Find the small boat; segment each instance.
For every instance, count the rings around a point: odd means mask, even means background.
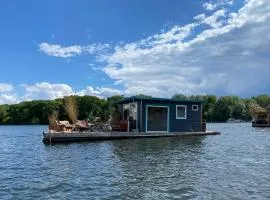
[[[268,112],[265,110],[260,110],[262,111],[258,111],[254,114],[252,122],[252,127],[270,127],[270,112]]]

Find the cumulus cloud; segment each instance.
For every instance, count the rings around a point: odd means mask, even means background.
[[[98,44],[100,43],[83,46],[78,45],[66,46],[66,47],[56,44],[49,44],[45,42],[44,42],[39,45],[39,50],[44,53],[50,56],[66,58],[68,58],[80,55],[84,53],[91,54],[95,54],[99,52],[103,52],[105,50],[111,46],[108,44]]]
[[[203,4],[203,7],[207,10],[214,10],[217,6],[217,4],[214,4],[212,3],[207,2]]]
[[[3,104],[13,104],[18,102],[18,98],[16,94],[6,94],[8,93],[1,94],[0,92],[0,105]]]
[[[246,96],[261,93],[269,93],[269,86],[270,80],[268,76],[270,69],[267,64],[270,63],[270,59],[269,55],[270,49],[270,0],[245,0],[242,8],[234,12],[230,12],[229,7],[233,4],[233,0],[219,0],[209,2],[204,4],[205,9],[213,11],[200,14],[194,17],[194,21],[183,26],[175,26],[170,29],[143,39],[129,43],[122,43],[110,49],[110,54],[103,50],[112,47],[108,45],[81,46],[77,45],[68,47],[56,46],[45,43],[40,46],[40,50],[49,55],[61,57],[70,57],[82,54],[93,54],[100,53],[98,59],[105,64],[101,68],[109,77],[115,81],[115,85],[124,85],[124,91],[116,90],[112,88],[94,88],[90,86],[83,90],[75,93],[81,95],[86,94],[104,97],[108,94],[123,94],[130,95],[142,93],[155,96],[170,97],[176,93],[195,94],[213,93],[219,95],[233,94]]]
[[[39,46],[40,51],[46,53],[48,55],[52,56],[65,58],[72,57],[78,55],[79,55],[83,52],[83,48],[81,46],[77,45],[75,45],[67,47],[63,47],[59,45],[45,43],[41,43]]]
[[[94,88],[91,86],[87,86],[86,89],[84,89],[76,93],[77,95],[84,96],[82,95],[96,96],[100,98],[105,98],[115,95],[119,95],[123,94],[123,92],[119,90],[113,88],[101,87]]]
[[[188,94],[199,93],[231,94],[246,95],[250,95],[269,91],[268,86],[270,81],[268,77],[270,69],[267,63],[270,63],[269,53],[270,51],[270,14],[270,0],[248,0],[245,4],[237,13],[228,13],[227,17],[224,9],[219,10],[207,17],[204,15],[197,17],[200,21],[189,25],[173,28],[167,32],[154,36],[116,48],[113,54],[105,56],[104,60],[109,64],[102,70],[118,83],[125,85],[125,94],[143,93],[158,96],[165,96],[169,97],[175,93],[184,93]],[[193,29],[203,24],[207,24],[211,27],[200,32],[194,33]],[[218,20],[223,17],[222,21]]]
[[[0,83],[0,92],[9,92],[13,90],[13,86],[10,84],[4,83]]]
[[[92,96],[96,96],[100,98],[106,98],[115,95],[122,95],[124,91],[119,90],[114,88],[104,87],[97,87],[95,88],[91,86],[87,86],[83,89],[79,91],[75,91],[70,85],[66,84],[53,83],[43,82],[32,84],[21,84],[20,86],[24,88],[25,92],[21,95],[17,95],[16,91],[13,91],[13,86],[9,88],[3,86],[7,86],[8,84],[1,83],[2,92],[0,90],[0,104],[11,104],[18,103],[23,101],[38,100],[51,100],[64,97],[64,96],[77,95],[82,96],[87,95]]]
[[[53,84],[45,82],[40,82],[42,83],[37,83],[33,85],[24,84],[20,85],[26,90],[26,92],[23,98],[25,100],[45,99],[54,99],[59,98],[70,95],[74,94],[71,86],[70,86],[66,84]]]
[[[229,6],[233,5],[234,1],[232,0],[217,0],[216,4],[215,2],[214,4],[211,0],[211,2],[207,2],[202,5],[203,7],[204,8],[209,11],[212,11],[219,7],[224,6]]]
[[[203,14],[200,14],[196,16],[193,18],[194,20],[203,21],[206,17],[205,13],[201,13]]]
[[[226,16],[225,13],[226,15],[226,10],[222,9],[220,10],[219,10],[214,13],[210,16],[209,17],[205,17],[205,15],[201,16],[201,15],[196,16],[195,18],[200,20],[201,24],[206,24],[213,28],[218,28],[222,26],[224,22],[225,21],[220,18],[224,18]]]
[[[14,89],[13,85],[5,83],[0,83],[0,104],[10,104],[15,103],[19,100],[18,99],[17,95],[12,93],[13,89]]]
[[[70,85],[64,84],[54,84],[46,82],[40,82],[42,83],[31,84],[33,85],[24,84],[20,85],[25,89],[26,92],[24,96],[20,99],[21,101],[26,100],[36,100],[45,99],[43,100],[61,98],[65,96],[73,95],[77,95],[81,96],[86,95],[92,96],[96,96],[100,98],[104,98],[115,95],[119,95],[123,92],[121,91],[113,88],[103,87],[99,87],[95,88],[91,86],[86,86],[86,88],[82,90],[78,91],[74,91]]]

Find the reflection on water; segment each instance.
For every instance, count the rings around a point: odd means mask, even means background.
[[[223,135],[215,136],[171,138],[139,139],[133,139],[86,143],[65,144],[49,146],[43,145],[41,131],[47,127],[41,126],[0,126],[0,199],[140,199],[270,199],[270,129],[256,129],[247,124],[209,124],[209,129],[220,131]]]
[[[169,138],[147,139],[140,139],[124,141],[116,141],[112,142],[114,155],[118,158],[122,173],[122,181],[127,185],[121,192],[121,196],[122,198],[126,197],[131,199],[135,197],[142,200],[143,198],[150,199],[167,198],[171,197],[175,198],[184,196],[189,197],[193,197],[192,193],[194,192],[193,183],[197,179],[193,174],[194,168],[204,150],[201,148],[203,137],[184,137],[182,138]]]

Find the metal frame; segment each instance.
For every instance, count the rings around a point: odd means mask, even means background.
[[[150,105],[146,105],[146,113],[145,111],[146,115],[146,119],[145,122],[146,132],[150,133],[153,132],[151,133],[156,133],[169,132],[169,118],[170,114],[169,116],[170,111],[170,107],[168,106],[155,105],[149,104]],[[167,108],[167,131],[148,131],[147,120],[148,122],[148,108],[150,107],[162,107]]]

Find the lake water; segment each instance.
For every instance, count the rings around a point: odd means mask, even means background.
[[[47,146],[42,143],[42,132],[47,126],[0,126],[0,199],[261,199],[270,199],[270,129],[260,129],[252,128],[248,122],[241,124],[208,124],[208,129],[219,131],[223,134],[216,136],[204,136],[173,138],[141,139],[134,139],[97,142],[63,144]]]

